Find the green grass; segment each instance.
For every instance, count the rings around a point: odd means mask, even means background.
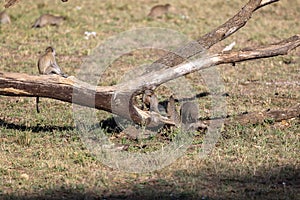
[[[234,123],[223,128],[221,137],[208,157],[199,159],[198,155],[204,135],[201,131],[194,135],[193,146],[187,150],[186,154],[164,169],[142,174],[128,173],[109,168],[100,162],[86,147],[77,131],[74,123],[72,105],[54,100],[41,98],[40,115],[35,112],[35,98],[0,96],[0,199],[63,199],[95,199],[103,197],[107,199],[242,199],[300,199],[300,162],[299,155],[300,143],[299,136],[300,128],[299,117],[286,121],[276,123],[271,119],[262,124],[244,126]],[[153,27],[168,28],[181,32],[190,38],[195,39],[216,27],[238,11],[246,1],[206,1],[202,0],[168,1],[176,7],[177,14],[172,13],[158,20],[149,20],[146,16],[151,7],[158,1],[145,0],[141,1],[126,0],[122,1],[89,1],[71,0],[67,3],[49,0],[41,1],[22,1],[6,11],[12,16],[12,25],[0,25],[0,71],[38,74],[36,63],[39,56],[49,44],[54,46],[57,53],[57,62],[68,75],[76,75],[81,65],[97,46],[118,33],[140,27]],[[235,66],[223,65],[217,67],[225,85],[227,114],[234,115],[245,112],[256,112],[269,109],[284,109],[299,103],[300,95],[299,76],[299,48],[284,56],[240,63]],[[217,51],[222,49],[235,40],[238,48],[275,42],[299,33],[300,4],[295,0],[289,0],[268,6],[256,12],[246,26],[232,36],[214,47]],[[111,85],[119,82],[124,74],[144,63],[148,63],[160,57],[163,52],[156,50],[137,51],[120,58],[106,70],[101,85]],[[149,153],[170,142],[178,132],[164,130],[155,136],[148,139],[130,140],[123,132],[105,133],[113,142],[130,144],[129,152]],[[39,15],[47,12],[68,17],[61,27],[30,28]],[[209,92],[198,72],[185,77],[198,93]],[[211,96],[206,96],[198,99],[201,117],[205,118],[211,114]],[[159,90],[159,100],[165,100],[171,91],[162,86]],[[97,111],[98,121],[110,119],[111,115],[103,111]],[[88,40],[84,39],[84,31],[96,31],[97,36]]]

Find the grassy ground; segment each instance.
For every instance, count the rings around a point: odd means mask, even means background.
[[[163,169],[143,174],[128,173],[112,169],[104,165],[87,150],[75,129],[71,105],[49,99],[41,99],[40,114],[35,113],[35,98],[8,97],[0,96],[0,199],[31,199],[35,198],[54,199],[141,199],[300,199],[300,161],[299,157],[300,141],[299,136],[300,128],[299,117],[286,121],[275,123],[269,120],[262,124],[243,126],[236,124],[225,127],[216,146],[208,157],[199,160],[197,147],[190,148],[185,155]],[[75,75],[86,57],[100,44],[108,38],[124,31],[140,27],[157,27],[174,29],[194,39],[219,25],[239,10],[246,1],[222,1],[218,0],[208,1],[201,0],[169,1],[176,8],[176,12],[157,20],[149,20],[146,16],[151,7],[158,2],[149,0],[99,1],[89,1],[71,0],[63,5],[60,1],[29,1],[22,1],[7,11],[12,16],[12,25],[0,25],[0,39],[1,43],[0,66],[1,71],[37,74],[36,62],[41,52],[49,45],[55,46],[57,53],[57,61],[67,74]],[[286,56],[239,63],[235,66],[225,65],[217,67],[225,86],[227,110],[228,116],[246,112],[287,108],[299,103],[300,97],[299,69],[300,53],[299,48]],[[220,49],[234,41],[238,42],[236,48],[275,42],[299,33],[300,3],[296,0],[289,0],[268,6],[256,12],[247,26],[231,37],[214,47]],[[109,85],[116,83],[120,78],[117,72],[125,72],[137,65],[154,60],[160,56],[162,52],[149,50],[141,53],[127,55],[117,61],[107,72],[107,77],[102,84]],[[61,27],[30,28],[39,15],[47,12],[68,17]],[[208,88],[198,85],[203,84],[198,73],[186,76],[199,93],[206,92]],[[209,116],[208,96],[198,100],[201,111],[201,117]],[[84,39],[84,31],[96,31],[96,38]],[[149,145],[164,142],[160,136],[145,142]],[[99,118],[106,119],[111,116],[104,112],[98,112]],[[194,144],[201,143],[202,133],[195,136]],[[120,134],[112,133],[112,138],[122,138]],[[141,141],[132,141],[132,145],[140,145]]]

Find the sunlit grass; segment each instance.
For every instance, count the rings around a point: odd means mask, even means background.
[[[41,114],[36,114],[34,98],[0,96],[0,195],[7,199],[39,197],[58,199],[62,197],[83,199],[100,197],[131,198],[201,199],[299,199],[299,134],[300,130],[298,118],[276,123],[270,119],[261,124],[243,126],[233,122],[232,126],[224,127],[221,138],[209,156],[202,159],[198,157],[204,136],[203,132],[195,133],[192,146],[184,156],[162,170],[141,174],[127,173],[109,168],[103,164],[88,151],[75,128],[72,105],[58,101],[42,98],[40,104]],[[36,1],[22,1],[6,11],[12,16],[12,25],[0,26],[0,71],[38,74],[36,63],[39,56],[47,46],[51,45],[55,47],[57,54],[57,62],[68,75],[76,75],[87,56],[91,55],[94,49],[111,37],[128,30],[144,27],[156,27],[173,29],[184,34],[189,38],[195,39],[219,25],[235,13],[247,1],[201,1],[197,0],[169,1],[176,8],[176,12],[157,20],[151,20],[146,17],[150,8],[158,2],[147,0],[135,1],[131,0],[119,1],[91,1],[69,0],[68,4],[53,0]],[[223,65],[218,67],[226,90],[227,114],[234,115],[245,112],[259,112],[263,110],[287,108],[299,103],[300,96],[299,75],[299,48],[286,56],[239,63],[235,66]],[[238,48],[275,42],[299,33],[300,4],[295,0],[290,0],[271,5],[257,11],[245,27],[231,37],[214,47],[217,51],[222,49],[235,40]],[[118,83],[124,74],[138,66],[153,61],[162,55],[162,51],[148,50],[133,52],[120,58],[105,71],[101,85],[112,85]],[[122,144],[130,144],[128,151],[146,153],[154,151],[170,142],[176,135],[177,131],[164,130],[157,135],[146,139],[131,140],[121,132],[105,133],[113,141]],[[68,17],[60,27],[30,28],[38,16],[44,12]],[[198,72],[185,77],[199,93],[209,92]],[[211,102],[210,95],[197,100],[200,110],[200,117],[205,118],[210,114]],[[163,101],[167,99],[170,91],[160,88],[159,99]],[[101,110],[97,116],[100,122],[112,116]],[[96,31],[96,37],[85,40],[84,31]]]

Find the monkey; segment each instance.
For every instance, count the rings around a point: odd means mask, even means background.
[[[155,18],[156,18],[160,17],[169,12],[169,8],[172,6],[168,3],[164,5],[157,5],[151,8],[150,13],[149,12],[148,17]]]
[[[33,28],[39,28],[43,27],[47,25],[51,25],[56,26],[60,25],[62,21],[66,19],[65,17],[60,16],[56,16],[49,14],[44,14],[42,15],[37,19],[35,23],[32,27]]]
[[[11,22],[11,20],[8,14],[4,11],[3,11],[1,12],[0,13],[0,23],[3,24],[10,24]]]
[[[144,91],[142,99],[144,104],[147,109],[148,107],[150,111],[153,111],[159,113],[158,105],[158,101],[157,97],[154,93],[153,91],[149,90],[145,90],[145,93]]]
[[[175,100],[172,94],[169,98],[169,100],[167,106],[167,115],[171,121],[172,120],[175,124],[175,126],[179,126],[180,122],[180,117],[176,109],[175,102]]]
[[[57,65],[55,58],[55,50],[53,47],[49,46],[50,47],[47,47],[44,54],[39,58],[38,63],[37,62],[39,74],[43,74],[45,75],[52,74],[56,74],[61,76],[65,78],[69,77],[68,76],[62,72],[61,68]],[[39,97],[37,97],[36,100],[36,107],[37,113],[40,113],[38,105],[39,101]]]
[[[150,106],[151,97],[152,91],[150,90],[145,90],[142,96],[143,107],[142,109],[144,110],[149,108]]]
[[[151,96],[150,101],[150,111],[153,111],[159,113],[158,104],[158,100],[157,96],[153,93]]]
[[[199,109],[197,104],[193,102],[186,102],[182,104],[180,111],[181,118],[181,122],[184,124],[188,124],[195,123],[198,121],[199,113]]]
[[[38,61],[38,65],[39,73],[42,74],[57,74],[62,76],[66,78],[68,76],[62,72],[60,68],[56,62],[55,56],[56,54],[55,50],[53,47],[49,46],[50,47],[47,47],[44,54],[40,57]]]
[[[189,132],[190,131],[194,131],[200,129],[206,129],[207,127],[207,125],[200,120],[198,120],[199,118],[199,109],[197,104],[193,102],[187,102],[183,103],[180,110],[181,118],[181,122],[182,122],[181,126],[183,129],[184,130]]]

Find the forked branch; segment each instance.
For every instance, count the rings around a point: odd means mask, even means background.
[[[191,42],[184,46],[180,47],[176,50],[167,54],[156,61],[150,66],[146,72],[147,73],[157,70],[157,63],[161,64],[160,66],[168,67],[172,67],[182,63],[186,60],[202,52],[207,50],[217,43],[225,39],[233,34],[245,25],[251,19],[253,12],[267,5],[279,1],[277,0],[250,0],[238,13],[228,20],[226,22],[210,32],[202,36],[196,40]]]
[[[187,59],[207,50],[220,41],[228,37],[244,26],[252,16],[253,12],[266,5],[276,2],[276,0],[250,0],[238,13],[222,25],[195,41],[191,42],[184,46],[179,48],[174,52],[170,52],[158,60],[148,67],[143,75],[129,82],[107,87],[96,87],[83,82],[74,77],[64,78],[54,75],[35,76],[17,73],[8,73],[0,72],[0,95],[14,96],[43,97],[51,98],[107,111],[132,120],[138,123],[146,122],[150,124],[154,122],[161,122],[171,124],[175,123],[155,112],[151,112],[138,109],[134,104],[132,100],[134,96],[141,93],[147,89],[153,90],[162,84],[179,77],[206,68],[226,63],[231,63],[240,62],[252,59],[257,59],[283,55],[296,48],[300,45],[300,36],[296,35],[280,42],[255,48],[253,47],[235,51],[222,52],[211,55],[207,55],[192,63],[187,63],[181,64]],[[156,68],[158,64],[163,67]]]
[[[64,78],[54,75],[35,76],[17,73],[0,73],[0,95],[15,96],[24,96],[33,97],[38,96],[51,98],[71,103],[81,104],[80,105],[92,107],[114,113],[127,118],[133,118],[136,122],[147,121],[154,118],[166,123],[174,124],[164,117],[158,115],[151,112],[141,110],[133,106],[133,104],[129,103],[134,93],[144,88],[153,87],[157,87],[162,84],[171,80],[192,72],[217,65],[227,63],[241,62],[246,60],[253,59],[265,58],[274,56],[287,54],[290,50],[294,49],[300,45],[300,36],[297,35],[278,43],[251,49],[236,51],[230,51],[209,56],[193,63],[182,64],[173,68],[163,69],[159,71],[148,74],[128,82],[113,86],[105,87],[96,87],[80,81],[74,77]],[[113,101],[126,102],[120,104],[120,108],[112,110]],[[128,114],[128,106],[134,107]]]

